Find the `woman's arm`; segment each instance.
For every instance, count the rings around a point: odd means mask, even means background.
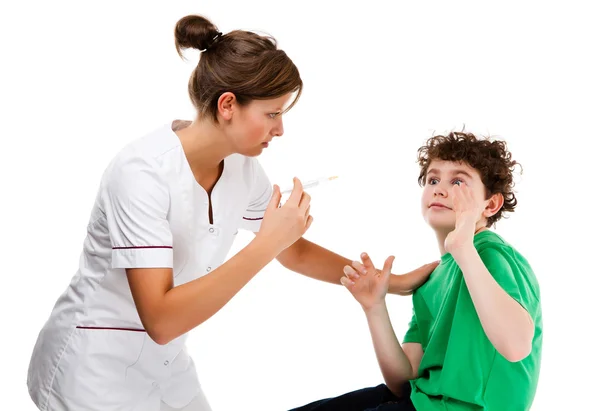
[[[290,270],[315,279],[335,284],[339,284],[340,277],[343,275],[343,270],[344,266],[351,265],[358,269],[358,264],[346,258],[316,244],[304,238],[301,238],[280,254],[277,259],[282,265]],[[422,266],[408,273],[401,275],[397,275],[391,274],[388,292],[393,294],[404,295],[410,294],[427,280],[432,271],[436,268],[439,262],[437,261]]]
[[[229,260],[209,274],[173,288],[172,268],[143,268],[127,269],[127,277],[141,321],[150,337],[158,344],[165,344],[196,327],[211,317],[227,303],[265,266],[278,255],[278,249],[263,240],[256,238]]]
[[[267,207],[259,233],[248,245],[229,260],[209,274],[174,288],[172,268],[132,268],[126,269],[128,280],[134,301],[142,323],[151,338],[159,344],[165,344],[201,324],[221,309],[234,295],[283,250],[300,238],[311,225],[312,219],[309,213],[310,197],[305,194],[300,185],[296,184],[288,201],[280,208],[279,204],[281,196],[277,187],[276,191]]]

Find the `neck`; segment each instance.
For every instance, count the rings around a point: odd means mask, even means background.
[[[444,230],[435,230],[435,234],[437,239],[439,251],[440,251],[440,256],[442,256],[447,253],[446,252],[445,247],[445,242],[446,238],[450,231]]]
[[[438,229],[434,231],[438,242],[438,246],[441,257],[448,252],[445,248],[445,241],[447,237],[453,230],[443,229]],[[475,235],[483,231],[488,230],[485,220],[477,224],[475,229],[474,234]]]
[[[220,169],[221,164],[225,157],[231,155],[234,151],[228,142],[220,126],[210,119],[197,119],[192,122],[188,121],[177,121],[173,123],[173,130],[179,138],[184,152],[194,176],[199,180],[204,176],[208,176],[213,174]]]

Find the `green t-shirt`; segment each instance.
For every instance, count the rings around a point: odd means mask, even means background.
[[[528,311],[536,325],[531,354],[520,362],[510,363],[493,346],[484,332],[460,269],[450,254],[445,254],[427,282],[413,294],[413,316],[403,342],[421,343],[424,351],[417,378],[411,381],[412,390],[411,399],[418,411],[464,411],[468,410],[489,411],[525,411],[530,409],[537,386],[540,368],[542,345],[542,317],[539,286],[532,269],[524,257],[494,232],[486,230],[475,235],[474,244],[478,253],[488,270],[502,288]]]

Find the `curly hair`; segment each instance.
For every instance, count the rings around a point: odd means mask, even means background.
[[[513,190],[514,185],[513,174],[516,164],[522,169],[521,165],[512,159],[512,155],[508,150],[504,141],[487,138],[479,138],[472,133],[458,132],[451,132],[447,135],[437,135],[430,138],[418,151],[418,158],[417,162],[421,168],[418,180],[420,186],[424,186],[426,182],[426,174],[432,161],[437,160],[465,163],[477,170],[486,189],[486,199],[497,193],[501,193],[504,199],[504,203],[501,209],[487,220],[487,227],[494,225],[499,219],[506,217],[506,213],[514,211],[517,204],[517,200]]]

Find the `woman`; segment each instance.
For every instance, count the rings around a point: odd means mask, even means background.
[[[311,223],[310,198],[296,178],[290,199],[280,207],[281,195],[278,186],[272,186],[256,158],[276,136],[283,135],[282,115],[298,100],[303,86],[297,68],[272,38],[237,30],[224,35],[209,21],[201,16],[186,16],[175,27],[176,51],[193,47],[203,52],[189,82],[189,95],[198,112],[194,122],[174,121],[129,144],[116,156],[105,171],[91,215],[78,272],[56,304],[36,343],[29,368],[28,385],[31,397],[40,410],[54,411],[65,410],[210,410],[198,382],[194,364],[185,349],[186,334],[216,313],[269,262],[276,258],[288,269],[338,285],[344,266],[353,262],[301,238]],[[431,264],[392,279],[391,292],[405,295],[424,282],[436,264]],[[256,237],[237,254],[223,264],[239,227],[256,232]]]

